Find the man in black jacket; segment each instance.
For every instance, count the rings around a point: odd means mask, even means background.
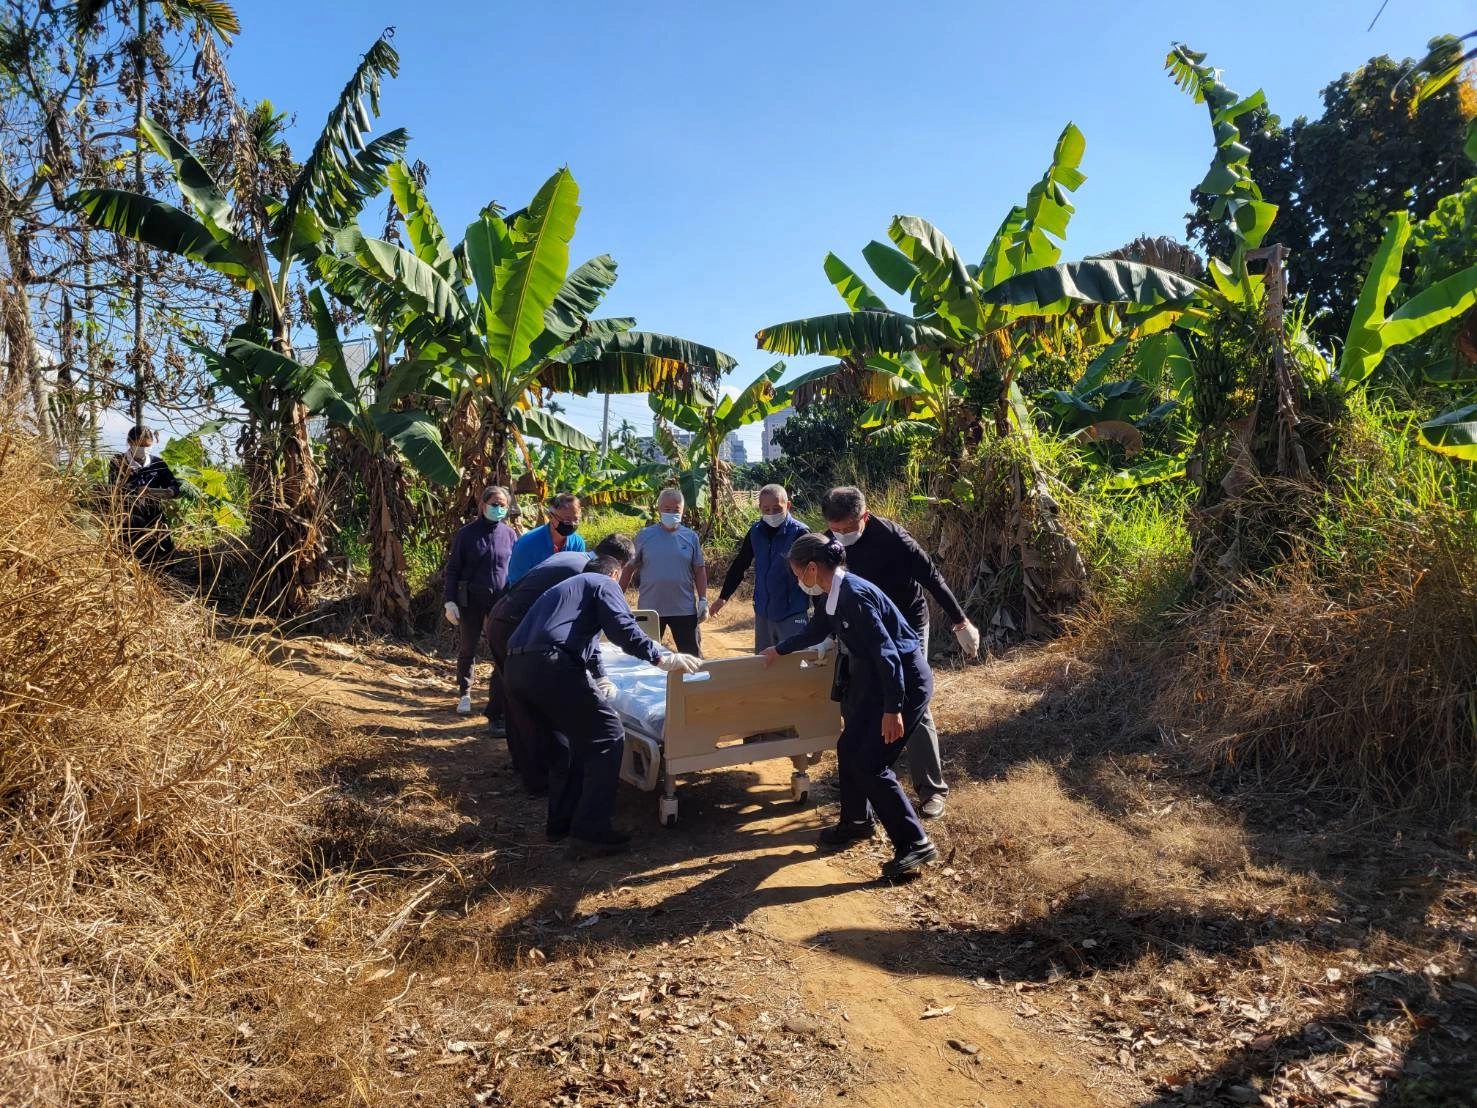
[[[821,509],[830,534],[844,545],[847,569],[877,586],[895,603],[922,639],[926,655],[929,626],[928,594],[932,595],[949,618],[958,643],[967,657],[978,655],[980,636],[931,559],[903,527],[868,512],[863,494],[855,487],[832,488],[821,501]],[[948,787],[943,778],[936,726],[929,711],[908,741],[907,756],[914,787],[920,801],[919,815],[933,819],[943,814]]]

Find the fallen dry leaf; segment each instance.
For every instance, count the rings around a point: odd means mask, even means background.
[[[932,1007],[926,1008],[919,1019],[929,1019],[943,1017],[948,1015],[954,1011],[956,1006],[951,1004],[943,1007]]]

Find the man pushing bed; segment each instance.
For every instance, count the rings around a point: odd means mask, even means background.
[[[685,653],[667,653],[637,627],[617,580],[623,567],[616,558],[597,556],[577,575],[552,586],[529,609],[508,643],[506,682],[508,694],[539,730],[550,737],[549,800],[546,835],[551,842],[571,837],[579,849],[610,854],[627,848],[631,835],[612,826],[612,817],[624,746],[624,726],[591,677],[589,662],[602,632],[618,648],[667,672],[696,673],[702,661]]]

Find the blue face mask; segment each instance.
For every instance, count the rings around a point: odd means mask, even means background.
[[[508,513],[507,507],[498,505],[489,505],[484,508],[484,515],[487,520],[494,523],[499,522],[505,519]]]
[[[679,512],[659,512],[659,518],[662,526],[670,530],[674,530],[681,524],[682,514]]]

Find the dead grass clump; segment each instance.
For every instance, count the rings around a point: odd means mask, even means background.
[[[251,653],[216,642],[203,609],[171,599],[112,541],[105,524],[81,515],[69,490],[22,435],[0,432],[0,839],[0,1103],[218,1102],[254,1091],[274,1103],[290,1103],[302,1092],[291,1072],[307,1059],[331,1057],[334,1047],[306,1014],[346,980],[358,945],[359,896],[340,876],[305,885],[293,878],[298,830],[313,814],[305,773],[322,760],[321,731],[279,691]]]
[[[1477,557],[1467,525],[1463,530],[1415,530],[1403,557],[1383,559],[1377,570],[1350,581],[1320,577],[1307,561],[1294,562],[1274,578],[1245,580],[1226,600],[1185,617],[1178,634],[1184,649],[1155,707],[1164,718],[1185,726],[1215,763],[1250,768],[1275,779],[1288,767],[1382,802],[1417,801],[1447,809],[1468,803],[1477,777]]]

